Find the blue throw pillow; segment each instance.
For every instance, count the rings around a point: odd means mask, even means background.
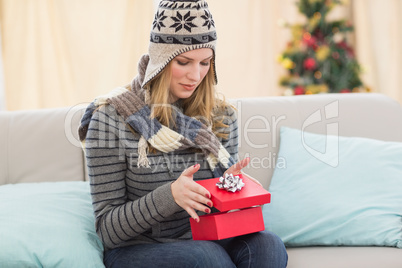
[[[88,182],[54,182],[52,183],[35,183],[13,184],[0,186],[0,267],[14,268],[27,267],[58,267],[62,268],[83,267],[103,267],[103,246],[95,231],[94,219]]]
[[[263,210],[266,229],[274,232],[279,235],[287,246],[339,245],[356,246],[386,246],[402,248],[402,143],[385,141],[363,138],[328,136],[309,133],[294,129],[282,127],[280,131],[280,145],[277,163],[269,190],[272,195],[271,203],[264,206]],[[325,148],[333,148],[325,152]]]

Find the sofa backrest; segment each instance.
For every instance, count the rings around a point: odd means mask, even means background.
[[[238,108],[239,138],[239,157],[251,156],[251,163],[244,171],[262,182],[264,186],[268,188],[273,172],[279,147],[279,130],[282,125],[315,133],[326,134],[328,125],[337,128],[340,136],[349,136],[373,138],[388,141],[397,141],[402,142],[402,108],[400,104],[392,99],[380,94],[370,93],[362,94],[328,94],[303,96],[247,98],[230,100]],[[86,180],[84,156],[78,140],[77,133],[78,124],[84,110],[83,106],[76,107],[12,112],[0,112],[0,184],[28,182]]]
[[[274,170],[279,146],[279,130],[281,126],[286,126],[320,134],[327,134],[327,128],[337,130],[340,136],[364,137],[389,141],[395,141],[402,142],[402,107],[398,102],[384,95],[373,93],[362,93],[358,94],[323,94],[283,97],[285,96],[256,98],[245,98],[231,101],[238,108],[239,132],[240,138],[239,157],[251,156],[251,163],[244,171],[262,182],[264,187],[268,187]]]
[[[79,120],[82,115],[82,108],[58,108],[56,109],[49,109],[26,111],[0,112],[0,185],[10,183],[36,182],[47,181],[77,181],[84,180],[84,173],[83,154],[77,139],[77,129]]]

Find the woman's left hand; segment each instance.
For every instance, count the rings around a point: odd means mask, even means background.
[[[236,163],[226,170],[224,174],[231,174],[236,175],[241,174],[245,177],[256,183],[262,187],[263,187],[261,183],[257,180],[246,174],[242,172],[242,169],[248,165],[250,161],[250,159],[251,158],[247,157],[246,158]]]

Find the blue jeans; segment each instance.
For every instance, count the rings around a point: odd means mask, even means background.
[[[142,267],[161,267],[165,268],[176,267],[182,268],[191,267],[203,268],[220,267],[251,267],[260,268],[267,267],[272,268],[286,267],[288,257],[283,243],[279,237],[271,232],[263,231],[264,232],[255,233],[219,241],[196,241],[190,240],[170,243],[154,244],[143,244],[113,249],[105,252],[104,262],[107,268],[122,268],[129,267],[133,268]]]

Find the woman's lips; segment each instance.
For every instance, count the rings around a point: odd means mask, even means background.
[[[191,91],[195,89],[196,88],[196,84],[181,84],[186,90]]]

